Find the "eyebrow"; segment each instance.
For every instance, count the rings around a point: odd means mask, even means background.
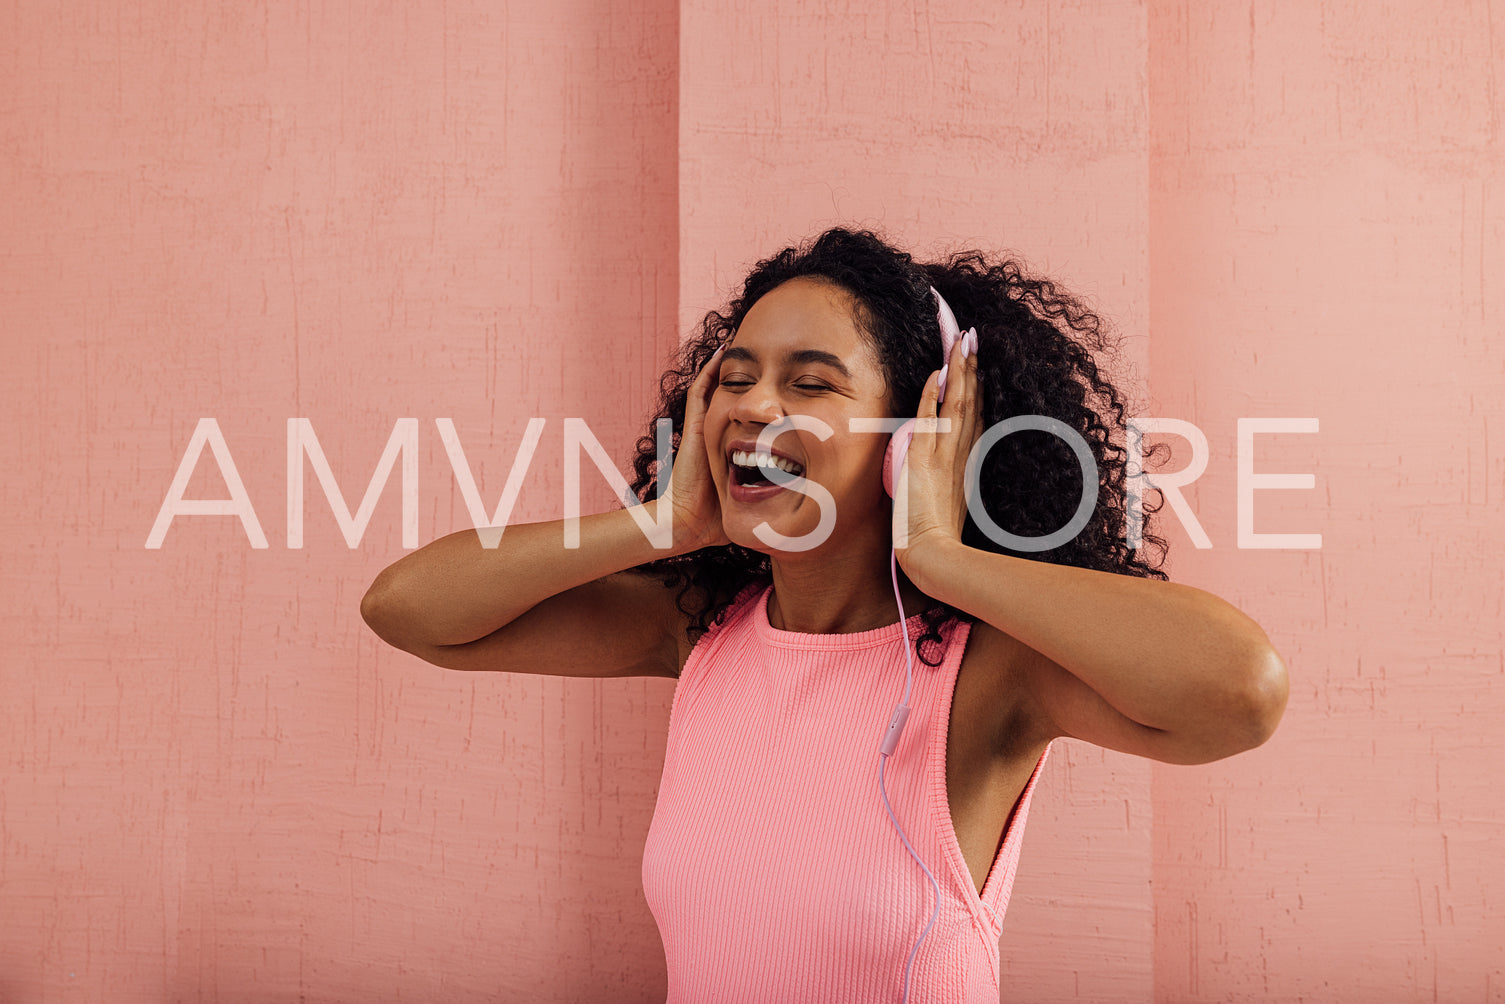
[[[814,349],[801,349],[788,352],[785,358],[791,364],[820,364],[829,366],[850,381],[853,376],[838,356],[826,351]],[[724,360],[738,359],[753,363],[758,361],[755,353],[745,347],[733,346],[726,349],[723,355]]]

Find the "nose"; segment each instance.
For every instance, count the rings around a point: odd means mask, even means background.
[[[748,425],[771,425],[780,421],[784,416],[783,404],[774,386],[767,379],[761,379],[735,396],[728,417],[733,421]]]

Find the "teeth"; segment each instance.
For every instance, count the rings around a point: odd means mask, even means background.
[[[731,456],[732,463],[744,467],[775,467],[789,474],[797,475],[802,472],[803,468],[792,461],[766,453],[756,453],[747,451],[733,450]]]

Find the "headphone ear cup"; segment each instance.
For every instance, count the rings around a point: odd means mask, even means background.
[[[948,361],[954,344],[961,336],[959,326],[951,309],[937,289],[932,285],[929,290],[937,306],[937,320],[942,342],[942,355],[937,397],[937,405],[944,400],[948,371]],[[885,455],[883,471],[883,484],[890,499],[894,496],[895,484],[910,445],[916,420],[912,417],[893,434]]]
[[[886,450],[883,469],[883,485],[890,498],[894,497],[896,481],[902,468],[913,434],[915,419],[909,419],[894,433]]]

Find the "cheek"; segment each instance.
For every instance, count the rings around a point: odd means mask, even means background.
[[[727,425],[727,410],[722,400],[718,400],[722,395],[714,393],[707,406],[702,428],[704,440],[708,443],[719,443]]]
[[[714,397],[708,406],[702,426],[702,445],[714,478],[720,479],[720,468],[719,445],[724,440],[727,423],[724,406],[719,405]]]
[[[871,493],[875,485],[878,492],[882,493],[881,480],[883,459],[890,436],[873,434],[844,442],[838,447],[839,453],[830,454],[830,477],[840,483],[830,486],[851,494],[865,495]]]

